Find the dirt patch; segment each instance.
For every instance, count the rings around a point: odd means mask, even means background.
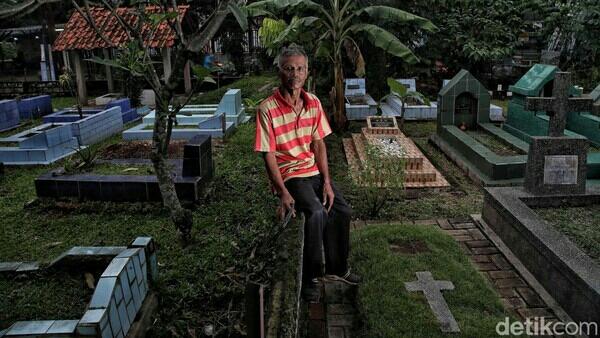
[[[390,249],[393,253],[398,254],[415,254],[424,252],[428,252],[430,251],[425,242],[420,240],[413,240],[409,241],[405,240],[400,240],[396,239],[390,241]]]
[[[135,158],[150,159],[150,155],[152,150],[152,146],[151,141],[127,141],[111,145],[100,151],[99,158],[106,160],[124,158]],[[183,158],[183,148],[187,141],[183,140],[176,141],[171,141],[169,145],[169,158],[173,159],[175,158]]]

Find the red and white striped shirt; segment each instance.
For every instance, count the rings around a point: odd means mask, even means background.
[[[315,156],[310,147],[313,140],[320,140],[331,133],[331,129],[319,100],[316,96],[303,90],[301,92],[304,106],[300,114],[296,114],[291,105],[285,101],[278,88],[273,94],[261,103],[257,112],[256,125],[255,151],[262,152],[274,152],[283,181],[296,177],[307,177],[319,174],[319,170],[316,164]]]

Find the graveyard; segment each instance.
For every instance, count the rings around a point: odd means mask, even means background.
[[[423,2],[295,1],[205,2],[158,0],[151,2],[30,1],[0,0],[0,338],[45,337],[224,337],[275,338],[572,336],[600,338],[600,29],[600,5],[592,1],[558,3],[545,0],[526,2]]]

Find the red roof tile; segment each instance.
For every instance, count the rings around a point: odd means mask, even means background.
[[[58,36],[53,45],[54,51],[75,50],[89,50],[101,48],[120,47],[129,41],[126,32],[121,26],[109,10],[99,7],[91,7],[90,13],[96,25],[101,31],[104,26],[104,33],[107,38],[113,45],[110,45],[100,37],[89,23],[76,10],[71,16],[64,29]],[[174,31],[166,22],[162,22],[158,27],[154,36],[150,36],[151,32],[151,27],[147,24],[143,26],[142,33],[146,45],[153,48],[172,47],[176,39],[176,35]],[[116,11],[119,16],[123,17],[124,21],[133,26],[137,23],[138,17],[135,9],[129,8],[118,8]],[[189,6],[178,6],[179,17],[183,18],[188,10]],[[146,6],[146,13],[154,13],[158,12],[159,7],[155,6]]]

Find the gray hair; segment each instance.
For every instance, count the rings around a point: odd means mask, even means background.
[[[276,60],[277,60],[277,65],[279,69],[281,69],[282,61],[284,58],[292,56],[302,56],[306,59],[308,64],[308,57],[302,46],[293,43],[288,46],[282,48]]]

